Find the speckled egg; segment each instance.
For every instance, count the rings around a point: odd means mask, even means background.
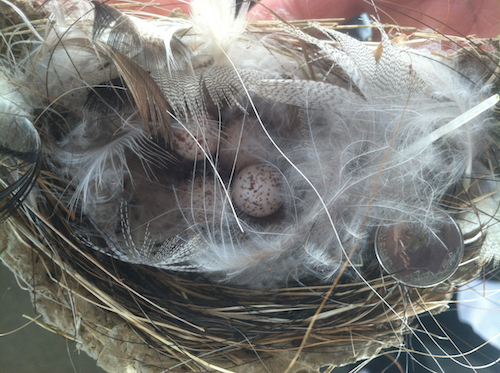
[[[193,222],[204,224],[218,223],[221,219],[223,206],[223,202],[225,198],[224,192],[221,186],[211,177],[197,176],[192,180],[185,180],[177,189],[177,196],[180,207],[186,219]]]
[[[245,168],[238,173],[233,183],[231,193],[233,201],[242,211],[251,216],[256,217],[265,217],[270,215],[277,211],[283,204],[283,198],[281,186],[281,175],[271,166],[260,164],[254,164]]]
[[[181,156],[186,159],[195,161],[205,159],[206,155],[212,155],[216,150],[218,142],[218,122],[213,120],[208,120],[201,123],[193,121],[174,124],[173,129],[173,139],[172,141],[174,150]]]
[[[260,125],[256,125],[253,120],[238,118],[229,122],[224,128],[219,153],[219,162],[222,167],[229,171],[234,168],[238,171],[256,162],[257,158],[256,154],[257,150],[256,142],[258,142],[258,136],[261,132]]]

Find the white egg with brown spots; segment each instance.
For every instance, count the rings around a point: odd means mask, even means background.
[[[185,159],[195,161],[202,160],[211,155],[214,154],[218,143],[218,122],[213,120],[209,120],[205,122],[188,121],[184,123],[177,123],[173,129],[173,138],[172,142],[174,150]]]
[[[237,118],[229,122],[224,128],[219,153],[219,164],[228,171],[234,169],[238,171],[252,164],[257,162],[257,154],[262,156],[262,152],[257,151],[259,144],[261,130],[260,125],[256,124],[252,119]]]
[[[177,189],[177,196],[179,205],[186,219],[195,223],[205,224],[218,223],[221,219],[224,206],[225,194],[223,188],[216,182],[212,178],[203,176],[197,176],[192,180],[184,181]]]
[[[281,186],[282,185],[281,176],[273,167],[261,164],[254,164],[245,168],[238,173],[233,183],[231,193],[233,201],[243,212],[253,217],[266,217],[276,212],[283,204],[283,198]]]

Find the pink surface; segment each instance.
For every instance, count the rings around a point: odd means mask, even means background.
[[[433,28],[442,33],[458,35],[474,35],[480,37],[497,37],[500,33],[500,1],[496,0],[413,0],[385,1],[375,1],[381,21],[422,28]],[[249,14],[249,19],[260,20],[273,18],[272,13],[265,8],[272,9],[287,19],[326,18],[339,18],[350,19],[361,13],[375,14],[374,7],[367,1],[357,0],[264,0],[261,5],[256,4]],[[144,6],[134,8],[147,12],[166,15],[174,8],[181,8],[186,14],[189,10],[189,5],[187,1],[170,0],[158,0],[156,1],[142,1]],[[124,1],[113,0],[109,3],[123,3]],[[152,7],[146,5],[152,3],[159,5]]]

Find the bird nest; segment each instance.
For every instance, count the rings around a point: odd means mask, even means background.
[[[497,201],[494,192],[475,190],[470,186],[495,177],[497,170],[497,141],[489,141],[487,149],[478,158],[487,176],[478,176],[465,188],[455,187],[442,202],[458,221],[471,223],[464,231],[465,253],[456,274],[438,284],[423,288],[407,286],[385,272],[375,258],[373,238],[363,241],[363,254],[356,263],[344,257],[338,272],[326,281],[313,276],[290,280],[281,286],[255,287],[216,280],[204,271],[171,270],[119,259],[117,254],[94,249],[100,241],[88,239],[81,234],[82,227],[93,227],[93,221],[64,198],[66,192],[72,188],[45,157],[47,150],[43,150],[39,164],[22,158],[13,164],[13,154],[3,157],[2,192],[3,202],[2,212],[9,214],[1,227],[1,259],[19,278],[22,285],[30,291],[36,310],[42,317],[35,322],[75,342],[109,372],[213,371],[226,372],[296,372],[331,371],[334,367],[405,349],[405,336],[418,326],[418,315],[446,311],[455,289],[480,275],[484,265],[493,254],[486,254],[482,244],[493,225],[494,213],[484,207],[485,200],[496,211]],[[4,26],[2,52],[5,61],[22,67],[27,42],[36,44],[34,33],[50,29],[54,21],[43,7],[31,2],[16,2],[22,13],[3,5],[11,23]],[[412,35],[399,34],[394,40],[409,47],[447,42],[460,46],[455,53],[448,53],[447,59],[473,60],[480,70],[498,66],[497,51],[490,48],[495,42],[477,39],[453,37],[414,30],[402,30]],[[251,35],[276,35],[284,54],[313,63],[312,51],[318,49],[306,37],[313,39],[310,22],[285,23],[278,21],[250,23],[247,28]],[[72,108],[49,104],[48,110],[36,109],[33,118],[42,144],[50,142],[46,124],[47,118],[60,127],[72,118]],[[321,28],[342,29],[334,20],[322,20]],[[28,182],[17,175],[31,175],[37,173],[37,177]],[[362,279],[353,274],[353,267],[362,269]],[[486,214],[491,220],[473,219]],[[495,140],[495,131],[490,131],[489,136]],[[20,79],[17,87],[26,83]]]

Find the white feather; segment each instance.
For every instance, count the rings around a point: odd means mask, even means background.
[[[236,15],[236,3],[231,0],[195,0],[191,2],[191,19],[195,33],[201,45],[198,49],[198,53],[206,56],[210,58],[221,59],[228,53],[231,47],[242,34],[246,26],[246,16],[250,3],[246,1],[242,2],[240,10]]]

